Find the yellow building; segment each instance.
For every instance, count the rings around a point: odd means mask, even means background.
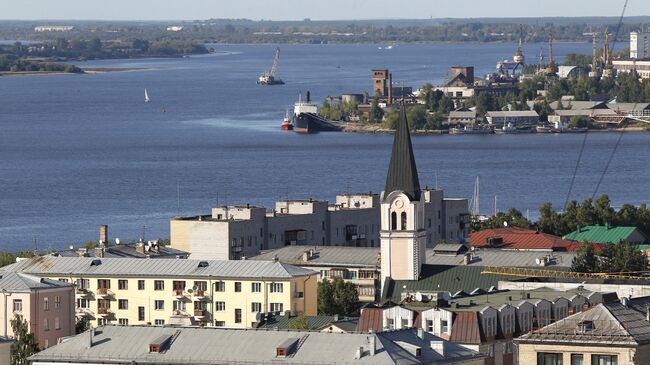
[[[164,325],[169,324],[197,325],[242,328],[254,327],[262,314],[270,312],[281,315],[288,311],[294,314],[317,315],[317,272],[275,261],[205,261],[181,259],[156,259],[61,257],[46,256],[22,261],[5,267],[1,270],[22,272],[76,284],[76,312],[78,318],[87,317],[94,326],[109,324],[129,325],[142,324]]]

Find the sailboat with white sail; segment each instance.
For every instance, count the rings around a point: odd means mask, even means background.
[[[144,99],[145,103],[149,103],[150,101],[150,100],[146,87],[144,90]]]

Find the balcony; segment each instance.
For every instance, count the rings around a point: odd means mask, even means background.
[[[204,309],[195,309],[194,312],[194,317],[202,318],[206,316],[207,315],[207,311]]]
[[[178,299],[181,299],[185,297],[185,294],[183,289],[177,289],[173,290],[173,296]]]
[[[103,307],[99,307],[97,312],[100,317],[106,317],[110,315],[111,313],[110,308]]]
[[[112,296],[113,293],[107,288],[98,288],[96,292],[97,297],[102,298],[107,298],[111,296]]]

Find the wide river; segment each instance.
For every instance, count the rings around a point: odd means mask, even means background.
[[[61,248],[98,238],[98,224],[108,224],[111,238],[138,239],[145,232],[145,239],[168,237],[171,216],[208,213],[216,204],[255,204],[271,207],[276,199],[309,197],[332,200],[337,193],[381,191],[384,184],[392,136],[337,133],[299,135],[280,131],[279,126],[286,109],[291,107],[299,92],[309,91],[318,102],[328,95],[371,91],[370,68],[390,68],[397,82],[416,87],[428,82],[444,82],[451,65],[475,65],[477,76],[493,71],[496,60],[511,57],[515,46],[508,44],[438,44],[430,45],[397,45],[391,50],[379,50],[377,45],[284,45],[279,70],[286,86],[258,87],[255,82],[260,72],[270,67],[275,45],[217,45],[218,54],[176,59],[111,60],[82,63],[81,67],[124,67],[138,70],[102,74],[0,77],[0,249],[15,250],[52,247]],[[471,198],[476,175],[481,177],[481,211],[489,214],[495,194],[500,208],[515,207],[535,218],[539,205],[548,200],[558,207],[565,201],[584,135],[508,135],[504,136],[430,136],[413,138],[421,185],[444,187],[447,196]],[[597,193],[608,193],[615,204],[650,202],[650,133],[625,133]],[[592,195],[619,136],[615,133],[590,133],[588,137],[571,198],[579,200]],[[568,52],[590,53],[590,44],[559,44],[554,48],[560,59]],[[528,44],[525,49],[526,56],[535,62],[543,44]],[[153,102],[142,102],[145,87]]]

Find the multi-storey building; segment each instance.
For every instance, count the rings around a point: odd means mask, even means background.
[[[254,327],[264,313],[282,314],[288,311],[295,314],[316,315],[317,272],[274,261],[217,261],[117,258],[56,257],[46,256],[22,261],[5,267],[4,271],[22,272],[76,285],[76,297],[77,317],[89,319],[93,325],[118,324],[122,325],[143,324],[180,324],[242,328]]]
[[[258,255],[260,251],[279,248],[290,245],[304,245],[374,247],[379,247],[380,219],[380,208],[379,195],[369,193],[341,195],[336,197],[335,204],[317,200],[286,200],[277,202],[273,210],[267,211],[265,207],[245,206],[230,206],[213,208],[211,215],[174,218],[170,222],[171,247],[191,253],[193,259],[237,259]],[[445,198],[442,189],[431,189],[427,187],[422,190],[424,210],[424,225],[426,244],[431,247],[441,240],[452,242],[464,242],[468,235],[469,223],[468,200]]]
[[[46,348],[56,344],[59,338],[74,335],[75,331],[74,294],[74,285],[22,273],[10,272],[0,272],[0,289],[4,297],[0,304],[0,317],[1,335],[5,337],[14,335],[10,321],[19,315],[29,323],[29,331],[33,333],[39,348]]]

